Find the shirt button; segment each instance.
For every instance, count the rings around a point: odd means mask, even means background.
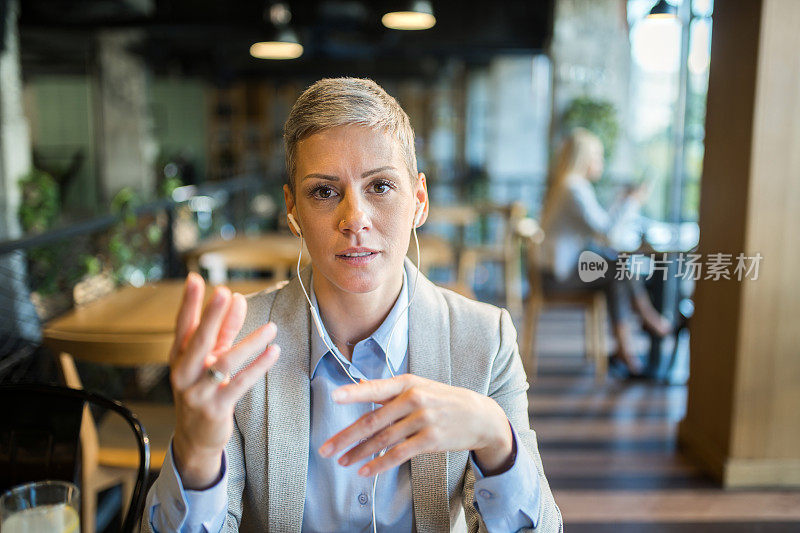
[[[491,499],[494,495],[489,491],[485,489],[481,489],[478,493],[482,498],[487,499]]]
[[[358,498],[358,502],[362,505],[366,505],[369,501],[368,495],[363,492],[359,494]]]

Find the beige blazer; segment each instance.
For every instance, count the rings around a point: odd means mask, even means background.
[[[281,357],[264,380],[255,385],[236,405],[234,432],[227,447],[228,469],[228,512],[223,531],[264,532],[300,532],[302,526],[308,463],[310,423],[310,338],[312,327],[308,306],[298,281],[294,280],[279,290],[248,295],[248,310],[240,338],[271,320],[278,328],[276,343],[281,347]],[[528,386],[516,343],[516,333],[508,312],[490,305],[473,301],[436,286],[420,274],[415,298],[409,309],[408,369],[415,375],[479,392],[495,399],[504,410],[538,470],[541,493],[541,508],[536,532],[562,532],[562,519],[543,471],[534,431],[529,428],[527,392]],[[486,531],[473,502],[474,475],[465,450],[421,455],[411,459],[411,480],[415,529],[421,532],[458,531]],[[415,268],[407,259],[406,266],[410,288],[413,292]],[[310,273],[307,269],[302,273],[304,282],[308,287]]]

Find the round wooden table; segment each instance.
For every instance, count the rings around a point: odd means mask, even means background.
[[[132,367],[149,364],[167,364],[169,350],[172,343],[175,320],[180,306],[184,284],[183,280],[165,280],[139,287],[127,286],[99,299],[70,311],[46,324],[43,330],[43,343],[56,353],[65,352],[80,360],[92,362]],[[226,284],[232,291],[247,294],[273,287],[274,283],[255,280],[233,282]],[[206,285],[206,301],[213,292],[213,286]]]

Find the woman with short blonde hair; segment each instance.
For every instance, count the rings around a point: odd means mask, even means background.
[[[544,475],[535,436],[529,425],[526,379],[516,345],[516,335],[508,312],[433,286],[406,257],[410,239],[428,215],[425,175],[417,172],[410,122],[395,100],[372,81],[346,78],[321,80],[305,90],[290,113],[285,130],[288,182],[284,187],[288,223],[311,255],[312,265],[282,288],[244,297],[220,287],[202,312],[203,281],[195,274],[188,277],[170,361],[177,420],[170,452],[149,494],[141,528],[145,531],[351,532],[356,531],[562,531],[561,516]]]

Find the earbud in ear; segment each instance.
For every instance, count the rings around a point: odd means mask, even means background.
[[[413,227],[415,228],[419,226],[422,216],[424,212],[424,209],[421,205],[418,209],[413,222]]]
[[[302,233],[298,223],[297,222],[293,214],[289,213],[288,212],[287,217],[289,223],[295,231],[298,236],[302,237]]]

